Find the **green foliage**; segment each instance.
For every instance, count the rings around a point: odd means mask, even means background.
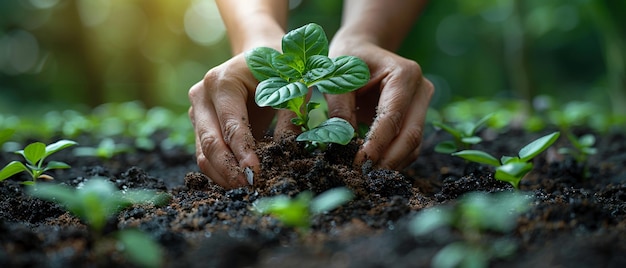
[[[9,140],[14,133],[16,131],[13,129],[3,129],[1,130],[0,131],[0,148],[1,148],[3,144]]]
[[[144,190],[134,190],[118,191],[112,183],[104,179],[98,178],[92,178],[86,182],[79,189],[74,189],[64,186],[53,184],[43,184],[35,186],[29,193],[33,196],[58,203],[62,205],[73,214],[78,217],[91,227],[91,229],[97,232],[101,232],[108,219],[114,216],[121,210],[133,204],[150,203],[157,205],[162,205],[169,202],[169,195],[165,194],[158,194],[152,191]]]
[[[122,250],[130,261],[142,267],[161,267],[162,259],[162,254],[160,246],[147,234],[137,230],[129,229],[121,231],[116,234],[116,238],[123,246]]]
[[[582,167],[582,178],[589,178],[590,174],[588,164],[588,158],[592,155],[596,154],[597,150],[594,146],[596,139],[593,134],[587,134],[577,137],[569,131],[566,131],[566,136],[570,142],[572,147],[563,147],[559,148],[558,152],[565,155],[571,155],[574,159],[578,165]]]
[[[55,202],[65,207],[68,211],[82,220],[100,239],[104,227],[109,219],[116,216],[121,210],[134,204],[152,204],[160,206],[170,203],[171,195],[147,190],[132,190],[118,191],[114,185],[107,180],[99,178],[92,178],[86,182],[78,189],[73,189],[69,187],[53,184],[40,184],[30,189],[29,194],[41,199]],[[129,259],[140,265],[150,267],[160,267],[160,251],[159,246],[146,235],[134,230],[121,230],[114,235],[122,245],[121,250],[127,255]],[[104,243],[106,239],[95,241]]]
[[[326,35],[321,26],[311,23],[285,34],[282,40],[282,53],[267,47],[255,48],[245,53],[246,62],[250,70],[256,79],[260,81],[256,89],[255,100],[259,106],[270,106],[276,109],[287,109],[294,112],[297,117],[292,119],[292,123],[301,127],[304,131],[297,139],[301,141],[307,141],[315,143],[326,143],[331,142],[346,145],[354,136],[354,130],[348,122],[339,118],[333,118],[314,127],[309,126],[309,114],[312,110],[317,108],[320,104],[305,101],[311,87],[317,88],[321,93],[330,94],[341,94],[356,90],[366,84],[369,80],[370,75],[368,67],[361,59],[351,56],[342,56],[332,59],[328,57],[329,44]]]
[[[77,144],[76,142],[69,140],[61,140],[46,146],[44,143],[38,142],[31,143],[22,150],[14,152],[21,155],[27,160],[25,164],[18,161],[13,161],[6,165],[0,172],[0,181],[4,180],[11,176],[20,172],[27,172],[31,177],[33,181],[24,182],[24,184],[34,184],[36,180],[42,176],[46,171],[54,169],[62,169],[71,168],[68,164],[56,161],[51,161],[44,165],[44,160],[52,154],[66,148]]]
[[[111,159],[112,157],[121,153],[129,152],[133,150],[133,148],[127,145],[123,144],[116,144],[112,138],[104,138],[98,145],[97,147],[81,147],[75,148],[73,153],[77,156],[91,156],[100,158],[105,159]]]
[[[475,192],[464,195],[455,206],[443,206],[424,209],[417,214],[410,222],[409,229],[413,234],[419,237],[425,237],[431,235],[437,240],[446,237],[454,230],[460,231],[463,239],[444,246],[435,256],[432,261],[432,267],[488,267],[491,259],[506,257],[515,251],[516,245],[505,239],[486,239],[487,234],[511,232],[516,225],[517,217],[529,208],[530,197],[518,192],[505,192],[494,194],[490,194],[479,192]]]
[[[314,215],[332,210],[353,199],[353,195],[351,191],[346,188],[341,187],[329,190],[313,198],[313,194],[309,191],[302,192],[292,199],[285,195],[281,195],[272,197],[262,198],[253,203],[254,209],[261,214],[268,214],[272,215],[288,226],[303,229],[308,229],[310,225],[310,218]]]
[[[473,162],[490,165],[496,168],[495,178],[499,180],[509,182],[516,190],[519,186],[519,182],[526,174],[532,170],[533,165],[530,161],[536,156],[548,148],[558,139],[560,132],[554,132],[533,141],[522,148],[521,148],[516,157],[510,156],[502,156],[500,160],[485,152],[477,150],[465,150],[454,153],[451,154]]]
[[[453,141],[444,141],[436,145],[434,151],[441,153],[452,153],[457,151],[460,149],[469,149],[472,145],[480,143],[483,140],[477,136],[477,132],[486,124],[488,120],[492,118],[494,114],[488,114],[476,122],[465,121],[454,125],[449,125],[439,121],[433,122],[433,125],[444,130],[453,136]]]
[[[182,148],[189,152],[195,152],[195,138],[192,125],[186,112],[175,113],[171,110],[161,107],[153,107],[147,110],[139,101],[119,103],[105,103],[88,112],[82,112],[77,110],[49,111],[42,116],[32,117],[24,115],[17,116],[0,114],[0,129],[14,129],[11,142],[7,142],[3,149],[11,151],[17,150],[19,143],[29,139],[47,141],[54,137],[75,137],[82,135],[94,138],[93,144],[84,141],[82,145],[89,145],[93,148],[99,148],[104,144],[97,144],[106,139],[123,140],[133,149],[148,150],[154,150],[158,147],[163,150]],[[87,153],[93,155],[97,153]]]
[[[559,153],[564,154],[568,154],[573,156],[576,162],[581,163],[586,163],[589,156],[597,153],[597,148],[593,147],[596,141],[595,135],[591,134],[587,134],[577,137],[569,132],[568,131],[567,137],[573,147],[574,148],[569,148],[565,147],[559,148]]]

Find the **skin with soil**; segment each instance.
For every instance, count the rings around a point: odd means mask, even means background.
[[[106,161],[93,158],[77,158],[61,152],[53,158],[70,164],[73,169],[50,172],[55,182],[75,186],[94,176],[108,177],[120,189],[145,188],[168,192],[173,198],[167,206],[136,205],[123,211],[108,223],[105,233],[134,227],[149,234],[163,249],[164,267],[426,267],[437,252],[446,245],[461,238],[460,234],[452,233],[444,239],[416,238],[408,232],[408,222],[420,210],[431,206],[453,204],[464,194],[475,191],[494,192],[514,191],[510,185],[493,179],[493,170],[487,167],[466,163],[461,159],[433,152],[435,143],[450,137],[440,131],[426,134],[419,159],[402,172],[376,169],[368,165],[356,168],[351,164],[361,140],[345,146],[330,145],[326,151],[310,153],[292,136],[279,140],[259,143],[256,149],[262,162],[262,174],[255,174],[255,186],[225,190],[197,171],[193,156],[181,150],[144,152],[118,156]],[[519,217],[516,228],[509,234],[484,234],[487,241],[505,236],[517,244],[517,250],[508,258],[491,261],[494,267],[560,266],[565,267],[626,267],[626,178],[626,138],[624,133],[608,133],[598,137],[598,153],[589,160],[591,177],[583,178],[579,165],[551,149],[534,159],[535,169],[520,182],[520,190],[534,197],[530,209]],[[19,181],[28,180],[24,173],[0,183],[0,267],[25,267],[105,266],[134,267],[114,247],[103,252],[95,248],[94,237],[85,225],[58,205],[29,197]],[[355,193],[355,199],[331,212],[313,216],[308,232],[286,227],[273,217],[260,215],[252,211],[252,202],[262,197],[282,194],[293,196],[308,189],[316,194],[344,185]],[[478,144],[476,148],[497,155],[511,155],[528,142],[544,134],[512,130]],[[18,159],[11,154],[3,153],[0,157],[2,163]],[[568,146],[566,139],[560,139],[553,147]],[[85,137],[81,144],[97,143]]]

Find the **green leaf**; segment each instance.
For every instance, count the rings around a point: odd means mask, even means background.
[[[334,64],[333,60],[325,56],[319,55],[313,55],[307,60],[306,65],[306,72],[303,76],[303,79],[307,85],[313,85],[316,81],[324,78],[335,71],[336,66]]]
[[[354,130],[350,123],[343,119],[334,117],[336,118],[331,118],[323,122],[316,127],[308,131],[302,133],[295,139],[298,141],[308,141],[324,143],[328,143],[330,142],[339,144],[344,145],[348,144],[354,136]]]
[[[277,56],[274,60],[274,66],[277,71],[285,78],[290,78],[287,80],[293,80],[301,78],[302,74],[305,70],[305,63],[300,59],[291,54],[282,54]]]
[[[161,255],[161,248],[149,235],[137,230],[124,230],[117,233],[117,238],[123,245],[123,251],[128,259],[133,263],[141,267],[161,267],[162,260]]]
[[[462,133],[453,127],[442,122],[438,121],[434,121],[432,124],[436,127],[440,128],[452,135],[455,139],[461,139],[463,135],[463,133]]]
[[[354,196],[350,190],[344,187],[338,187],[326,191],[322,193],[316,197],[311,201],[310,208],[311,213],[316,214],[330,211],[346,203],[354,198]]]
[[[63,162],[55,161],[51,161],[47,163],[44,169],[44,171],[55,169],[66,169],[71,168],[71,166]]]
[[[22,163],[18,161],[13,161],[8,164],[1,170],[0,171],[0,181],[2,181],[20,172],[27,171],[27,167]]]
[[[308,89],[306,85],[300,82],[289,83],[288,81],[278,77],[274,77],[263,81],[258,85],[255,95],[255,102],[260,106],[282,107],[288,101],[295,98],[304,96],[308,93]]]
[[[522,162],[518,157],[504,156],[502,156],[500,160],[502,164],[506,164],[514,162]]]
[[[499,180],[508,182],[513,185],[513,187],[517,189],[520,181],[533,167],[532,163],[520,162],[513,162],[501,166],[496,168],[495,178]]]
[[[485,164],[490,165],[496,167],[500,166],[500,163],[496,158],[485,152],[476,150],[464,150],[454,153],[452,153],[453,156],[457,156],[473,162]]]
[[[456,152],[458,149],[454,141],[444,141],[439,143],[435,146],[434,151],[439,153],[450,154]]]
[[[46,145],[43,143],[39,142],[35,142],[26,146],[24,150],[17,151],[16,153],[20,154],[26,159],[28,163],[34,166],[36,166],[39,161],[45,156]]]
[[[45,154],[43,158],[45,158],[52,154],[68,147],[73,146],[77,144],[75,141],[67,140],[60,140],[52,144],[50,144],[45,147]]]
[[[581,147],[589,147],[594,145],[596,140],[595,136],[591,134],[587,134],[582,136],[578,139],[578,142]]]
[[[335,67],[335,69],[333,73],[318,81],[311,85],[315,85],[320,92],[328,94],[341,94],[353,91],[367,84],[370,78],[370,73],[367,64],[362,60],[356,57],[350,56],[341,56],[333,60]]]
[[[308,113],[317,108],[320,106],[320,103],[314,102],[308,102],[306,105],[306,109],[307,113]]]
[[[550,146],[559,138],[560,132],[555,132],[550,134],[549,134],[538,139],[532,142],[525,146],[520,150],[518,155],[522,161],[526,162],[532,159],[539,154],[545,150]]]
[[[62,205],[69,209],[70,207],[74,208],[78,198],[73,189],[66,186],[62,186],[57,184],[44,183],[46,184],[37,184],[37,186],[29,190],[29,194],[33,196],[44,200],[53,201]],[[71,209],[70,212],[75,213]],[[74,214],[75,215],[80,217],[80,215]]]
[[[413,235],[419,236],[426,235],[434,231],[439,228],[444,227],[448,227],[453,221],[453,211],[447,207],[440,206],[438,207],[433,207],[421,210],[411,221],[409,226],[409,230]]]
[[[490,113],[480,119],[474,124],[472,129],[470,130],[470,134],[468,135],[473,135],[491,119],[494,115],[493,113]]]
[[[465,137],[461,138],[461,141],[466,144],[477,144],[481,142],[483,140],[479,137],[475,136],[470,136],[472,137]]]
[[[245,52],[244,56],[248,67],[254,76],[258,81],[262,81],[267,79],[271,77],[276,77],[280,76],[279,72],[274,66],[273,62],[281,53],[274,49],[266,47],[258,47]]]
[[[586,147],[584,148],[582,148],[581,152],[588,155],[592,155],[597,153],[597,149],[596,148],[592,148]]]
[[[258,199],[253,204],[255,210],[262,214],[270,214],[277,218],[287,226],[291,226],[305,228],[309,226],[309,218],[310,216],[309,205],[312,199],[312,195],[310,191],[300,192],[296,198],[292,199],[284,195]]]
[[[291,54],[298,58],[303,62],[307,62],[308,58],[314,55],[319,55],[328,56],[328,40],[322,27],[314,23],[310,23],[287,33],[282,39],[282,49],[284,54]]]

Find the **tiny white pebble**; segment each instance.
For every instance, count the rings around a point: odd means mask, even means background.
[[[246,167],[244,170],[244,172],[246,176],[247,180],[250,185],[253,185],[254,172],[253,171],[250,167]]]

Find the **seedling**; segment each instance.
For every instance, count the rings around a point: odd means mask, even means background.
[[[25,171],[31,176],[32,181],[23,182],[23,184],[32,185],[40,178],[52,178],[49,176],[44,174],[44,172],[54,169],[62,169],[71,168],[68,164],[56,161],[51,161],[44,165],[44,160],[52,154],[66,148],[77,144],[76,142],[69,140],[61,140],[46,146],[44,143],[38,142],[31,143],[22,150],[14,152],[21,155],[26,159],[26,164],[18,161],[13,161],[6,165],[0,172],[0,181],[4,180],[13,175]]]
[[[97,147],[79,147],[74,149],[74,155],[79,156],[89,156],[98,157],[104,159],[111,159],[112,157],[121,153],[130,152],[132,149],[132,147],[122,144],[116,144],[114,140],[110,138],[104,138],[98,145]]]
[[[489,240],[485,235],[499,233],[507,233],[515,229],[517,217],[529,208],[530,198],[518,192],[505,192],[493,194],[474,192],[463,196],[456,205],[435,207],[422,210],[410,222],[409,231],[419,237],[425,237],[431,235],[437,240],[446,239],[453,230],[458,230],[462,236],[462,240],[450,243],[442,248],[434,257],[431,263],[433,267],[488,267],[490,259],[502,258],[512,254],[516,248],[515,243],[503,238]]]
[[[303,131],[295,140],[300,141],[306,141],[314,145],[318,144],[335,143],[346,145],[354,136],[354,130],[350,123],[340,118],[331,118],[316,126],[309,126],[309,114],[321,104],[306,100],[310,88],[314,87],[322,93],[327,94],[341,94],[353,91],[363,86],[369,81],[370,73],[367,64],[357,57],[349,56],[342,56],[332,59],[328,57],[329,45],[326,35],[321,26],[311,23],[287,33],[282,39],[282,54],[274,49],[266,47],[255,48],[245,53],[246,62],[253,75],[260,82],[256,88],[255,101],[261,107],[269,106],[278,109],[287,109],[294,112],[297,116],[290,121],[296,125],[301,127]]]
[[[473,162],[490,165],[496,168],[495,178],[499,180],[509,182],[514,188],[518,189],[520,180],[533,169],[533,165],[530,161],[536,156],[548,148],[558,139],[560,132],[554,132],[538,139],[528,144],[521,149],[516,157],[512,156],[502,156],[500,160],[485,152],[477,150],[464,150],[451,154]]]
[[[566,136],[570,142],[573,148],[563,147],[558,149],[558,153],[571,155],[574,159],[583,169],[583,177],[587,178],[590,176],[587,163],[589,156],[597,153],[597,149],[593,147],[596,141],[594,134],[587,134],[577,137],[569,131],[566,131]]]
[[[112,183],[104,179],[92,178],[79,189],[74,189],[54,184],[39,184],[28,192],[33,196],[58,203],[65,207],[68,211],[86,223],[96,236],[96,250],[113,239],[120,243],[123,250],[128,256],[132,260],[143,266],[158,267],[160,262],[160,252],[159,246],[143,233],[133,230],[121,230],[108,237],[103,237],[103,230],[108,220],[117,215],[119,211],[133,204],[151,203],[157,205],[164,205],[170,201],[170,196],[166,194],[158,194],[152,191],[142,190],[134,190],[118,191]]]
[[[313,199],[313,194],[309,191],[302,192],[292,199],[285,195],[263,198],[258,200],[253,203],[254,210],[262,214],[270,214],[277,218],[287,226],[294,227],[303,230],[309,229],[311,216],[325,212],[330,211],[353,199],[353,195],[351,191],[346,188],[340,187],[326,191]]]
[[[453,140],[444,141],[436,145],[434,149],[436,152],[443,153],[452,153],[462,149],[469,149],[472,145],[480,143],[483,140],[475,134],[493,117],[493,114],[488,114],[476,122],[471,122],[465,121],[452,126],[439,121],[433,122],[433,125],[444,130],[453,136]]]

